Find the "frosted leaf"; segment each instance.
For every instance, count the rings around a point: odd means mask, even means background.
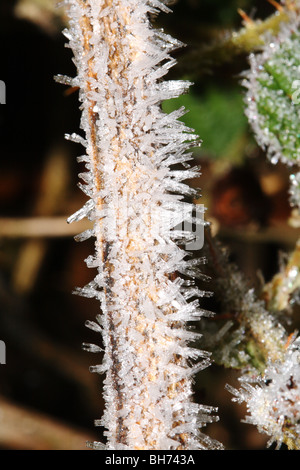
[[[300,162],[300,151],[299,118],[300,114],[299,93],[299,55],[300,45],[299,18],[291,20],[288,26],[284,26],[276,38],[266,38],[262,52],[249,55],[250,69],[246,74],[242,84],[247,88],[245,99],[246,107],[245,111],[258,143],[266,151],[271,162],[275,164],[280,160],[284,163],[290,165]]]

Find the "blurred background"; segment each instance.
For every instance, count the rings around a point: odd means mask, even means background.
[[[66,224],[67,217],[80,208],[85,201],[85,195],[77,188],[78,174],[83,168],[75,159],[81,152],[80,146],[64,140],[64,134],[76,132],[79,127],[78,95],[53,80],[55,74],[75,75],[71,52],[66,48],[62,30],[67,26],[63,8],[55,8],[56,0],[0,0],[0,79],[6,83],[6,105],[0,105],[0,339],[6,344],[6,364],[0,365],[0,449],[86,449],[86,440],[102,440],[102,429],[94,427],[94,420],[102,416],[101,376],[89,373],[89,365],[98,363],[101,359],[81,350],[81,342],[101,342],[100,336],[84,327],[85,320],[93,320],[99,312],[98,302],[72,295],[73,288],[87,284],[93,277],[93,272],[86,267],[84,259],[94,251],[93,240],[77,244],[72,237],[85,229],[87,222]],[[190,94],[163,104],[166,113],[183,105],[190,111],[183,119],[203,139],[203,145],[194,152],[195,161],[202,167],[202,176],[191,184],[202,189],[201,203],[207,206],[207,219],[211,221],[214,233],[229,246],[235,260],[253,285],[258,282],[258,269],[267,281],[278,270],[278,252],[292,249],[300,232],[288,224],[291,213],[288,201],[288,173],[284,165],[271,166],[253,138],[243,111],[243,90],[241,86],[241,74],[247,67],[246,52],[233,50],[226,44],[229,35],[243,26],[242,9],[252,18],[265,18],[274,12],[274,6],[265,0],[179,0],[172,5],[174,14],[157,16],[155,23],[186,44],[186,48],[176,53],[178,63],[167,78],[185,78],[194,82]],[[207,427],[207,434],[221,441],[227,449],[265,449],[266,439],[254,427],[240,423],[246,409],[231,402],[231,395],[224,389],[225,383],[236,384],[238,373],[215,365],[197,375],[195,382],[195,401],[219,407],[220,421]]]

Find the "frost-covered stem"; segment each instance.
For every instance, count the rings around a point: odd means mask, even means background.
[[[149,23],[149,13],[157,13],[158,9],[169,11],[163,2],[155,0],[66,0],[71,27],[65,33],[73,52],[78,74],[77,78],[57,77],[60,81],[79,88],[82,113],[81,126],[85,137],[74,135],[68,137],[86,146],[86,155],[79,158],[86,163],[87,172],[80,175],[85,184],[80,185],[90,199],[69,221],[77,220],[86,216],[94,221],[94,228],[79,236],[79,241],[94,235],[96,254],[86,259],[88,266],[98,270],[95,280],[78,292],[88,297],[95,297],[100,300],[102,313],[97,322],[88,322],[89,327],[102,332],[104,348],[103,364],[91,367],[93,372],[106,373],[104,384],[105,408],[103,418],[95,423],[106,427],[107,449],[180,449],[207,448],[212,446],[210,440],[199,432],[199,426],[212,419],[206,415],[212,409],[192,403],[192,374],[209,364],[208,354],[188,347],[187,343],[198,336],[185,328],[187,321],[199,319],[204,312],[199,309],[197,301],[188,300],[203,294],[181,278],[178,273],[196,276],[200,260],[186,260],[186,253],[175,243],[176,236],[184,244],[190,234],[172,229],[184,220],[190,220],[193,206],[182,201],[182,195],[193,195],[193,191],[180,181],[197,176],[199,171],[192,168],[174,171],[171,166],[185,163],[192,158],[186,151],[197,137],[177,119],[184,113],[182,109],[166,116],[161,109],[161,100],[178,96],[188,88],[188,83],[181,81],[161,82],[162,78],[174,63],[168,53],[181,44],[161,31],[152,29]],[[99,346],[85,345],[87,349],[98,353]],[[202,357],[201,363],[193,363],[197,357]]]

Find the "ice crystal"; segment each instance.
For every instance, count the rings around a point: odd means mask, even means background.
[[[200,319],[205,312],[200,309],[196,300],[188,301],[190,297],[202,296],[202,292],[179,277],[179,272],[193,277],[199,274],[199,267],[188,256],[181,246],[190,241],[192,233],[184,228],[184,220],[192,220],[194,205],[183,200],[196,194],[184,181],[199,175],[198,168],[174,171],[174,166],[190,161],[191,156],[187,151],[193,144],[197,144],[197,136],[178,119],[184,112],[183,108],[168,115],[161,110],[161,100],[177,97],[188,89],[190,83],[183,81],[161,81],[174,62],[169,53],[182,45],[161,30],[153,29],[149,23],[149,14],[170,11],[165,2],[157,0],[65,0],[71,25],[64,33],[74,54],[77,75],[75,79],[59,77],[59,81],[78,87],[82,113],[81,124],[83,136],[73,134],[66,137],[82,144],[87,153],[79,159],[86,164],[86,172],[80,175],[83,182],[79,185],[89,199],[82,209],[69,218],[69,223],[87,217],[94,222],[94,228],[78,237],[79,241],[94,235],[96,252],[86,260],[87,266],[98,269],[95,280],[76,292],[88,297],[95,297],[100,300],[102,313],[97,319],[98,323],[89,321],[87,326],[96,331],[101,331],[104,350],[103,364],[91,367],[92,372],[105,373],[104,386],[105,409],[103,417],[95,423],[106,427],[107,449],[187,449],[221,447],[202,434],[199,429],[212,419],[211,412],[216,410],[195,404],[192,400],[192,375],[209,364],[209,355],[187,345],[196,339],[198,334],[186,328],[186,322]],[[87,349],[94,352],[100,351],[96,345],[83,345]]]
[[[245,402],[249,413],[244,421],[257,426],[259,431],[266,434],[270,437],[268,445],[277,442],[277,448],[280,448],[283,443],[287,445],[289,449],[299,449],[300,443],[299,437],[300,433],[300,403],[299,399],[300,393],[300,341],[299,338],[288,347],[282,360],[276,361],[270,361],[263,375],[251,377],[247,375],[241,378],[241,388],[237,390],[230,386],[226,387],[236,396],[232,399],[240,403]]]

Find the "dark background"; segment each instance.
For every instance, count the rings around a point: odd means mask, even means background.
[[[76,156],[81,154],[81,146],[65,141],[64,134],[78,131],[80,117],[76,92],[70,94],[52,78],[57,74],[75,75],[71,51],[64,47],[65,40],[61,32],[66,25],[62,11],[49,7],[49,2],[0,0],[0,79],[5,81],[7,89],[6,105],[0,105],[0,339],[6,342],[7,364],[0,366],[0,413],[3,417],[0,432],[0,449],[62,449],[85,448],[85,439],[102,440],[102,430],[94,427],[93,421],[102,415],[101,377],[90,373],[88,365],[98,363],[101,359],[81,350],[81,342],[101,343],[101,337],[84,327],[85,320],[93,320],[100,310],[97,302],[71,295],[75,286],[83,286],[93,278],[93,272],[85,267],[84,259],[94,251],[92,240],[77,244],[68,230],[58,236],[51,234],[57,220],[62,221],[82,206],[86,198],[77,187],[78,173],[82,168],[76,161]],[[169,73],[169,78],[187,78],[194,82],[190,95],[164,105],[167,111],[184,104],[191,110],[186,120],[203,139],[202,148],[195,153],[195,160],[202,165],[202,177],[191,184],[202,187],[202,201],[208,208],[207,217],[211,219],[220,238],[229,245],[236,261],[252,283],[256,283],[258,268],[268,280],[278,267],[278,251],[289,249],[295,240],[295,234],[286,226],[290,212],[287,195],[288,172],[283,166],[272,167],[254,141],[243,113],[243,90],[240,84],[240,74],[247,66],[247,59],[244,53],[235,55],[223,48],[222,41],[232,30],[242,27],[242,20],[236,9],[241,8],[254,18],[264,18],[275,10],[266,0],[179,0],[173,7],[173,15],[161,14],[154,22],[188,45],[177,53],[178,65]],[[195,383],[195,401],[219,407],[220,422],[208,426],[207,433],[221,441],[229,449],[265,449],[266,439],[254,427],[239,423],[246,409],[231,402],[231,397],[224,387],[226,383],[235,384],[238,373],[214,365],[197,376]],[[7,219],[18,221],[35,217],[37,225],[35,236],[25,236],[21,233],[2,233]],[[40,217],[50,220],[51,233],[39,237]],[[266,235],[251,237],[248,233],[260,234],[271,228]]]

